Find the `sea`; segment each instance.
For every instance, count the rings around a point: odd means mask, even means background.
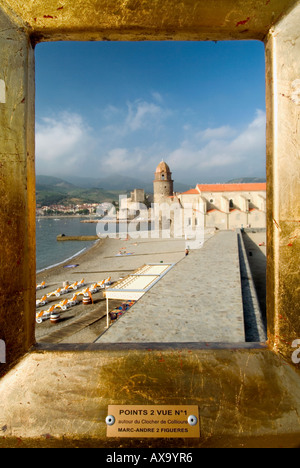
[[[63,242],[57,241],[57,236],[63,234],[67,236],[96,235],[96,223],[81,223],[80,221],[88,219],[87,218],[77,217],[65,217],[55,218],[53,217],[45,218],[40,217],[36,219],[36,269],[38,273],[50,267],[58,265],[67,260],[73,261],[72,260],[76,255],[91,247],[96,241],[69,241]]]

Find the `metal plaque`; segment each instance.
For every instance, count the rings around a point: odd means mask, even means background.
[[[142,406],[134,405],[127,406],[121,405],[108,405],[108,415],[106,419],[107,429],[107,437],[148,438],[200,438],[200,432],[199,413],[198,406],[172,405],[173,406],[165,405],[140,405]]]

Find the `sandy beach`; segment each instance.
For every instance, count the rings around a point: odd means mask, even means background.
[[[106,238],[108,239],[97,241],[93,247],[70,261],[37,274],[37,283],[46,282],[47,288],[37,292],[37,299],[61,287],[66,280],[71,284],[84,278],[87,287],[108,277],[115,282],[133,272],[147,263],[177,263],[185,257],[185,241],[174,239],[136,239],[125,240]],[[36,325],[36,338],[39,343],[93,343],[105,332],[106,322],[106,302],[101,291],[93,295],[93,304],[87,305],[80,304],[61,313],[61,321],[54,325],[48,320]],[[247,230],[243,236],[248,257],[262,312],[265,316],[265,299],[266,289],[265,285],[266,265],[266,231]],[[44,310],[66,298],[70,299],[74,293],[70,293],[59,298],[51,298],[46,306],[38,308],[37,311]],[[110,301],[110,311],[121,305],[121,301]]]
[[[185,241],[173,239],[137,239],[125,240],[106,238],[108,239],[97,241],[93,247],[70,261],[37,274],[37,285],[45,281],[47,288],[37,291],[37,299],[59,288],[67,281],[71,284],[84,278],[87,287],[108,277],[114,282],[136,270],[147,263],[178,263],[185,255]],[[105,329],[106,323],[106,302],[101,291],[93,295],[94,304],[88,305],[80,304],[62,313],[60,323],[52,324],[48,319],[41,324],[36,324],[36,338],[38,342],[49,343],[93,343]],[[70,299],[74,293],[70,293],[59,298],[49,298],[49,303],[43,307],[39,307],[36,311],[45,310],[64,299]],[[120,305],[120,301],[111,301],[110,309]]]

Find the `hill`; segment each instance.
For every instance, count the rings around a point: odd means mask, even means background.
[[[42,206],[57,204],[66,205],[72,204],[95,203],[118,201],[119,193],[113,191],[109,191],[99,188],[83,188],[59,178],[48,176],[36,176],[36,197],[37,205]]]
[[[65,177],[66,180],[75,184],[79,187],[85,188],[89,188],[96,187],[111,192],[123,193],[128,193],[134,190],[139,188],[144,189],[147,194],[153,194],[153,180],[147,181],[117,174],[113,174],[104,178],[91,178],[87,177],[73,176],[69,178]],[[191,187],[186,184],[179,183],[175,181],[175,192],[182,192],[190,189]]]
[[[238,178],[230,180],[226,183],[264,183],[266,182],[266,178],[250,177],[241,177],[243,178]]]
[[[105,178],[95,178],[74,176],[63,179],[51,176],[39,175],[36,178],[36,195],[37,205],[40,206],[59,204],[64,205],[90,203],[98,203],[118,201],[120,194],[128,194],[136,188],[143,188],[147,194],[153,193],[153,182],[147,182],[125,176],[116,174]],[[252,183],[265,182],[264,178],[243,177],[228,181],[228,183]],[[175,182],[175,192],[183,192],[192,188],[186,184]]]
[[[39,175],[36,178],[36,192],[37,204],[43,206],[48,205],[59,204],[66,205],[70,204],[97,203],[118,201],[120,194],[128,194],[136,188],[144,189],[146,193],[153,194],[153,182],[148,182],[116,174],[105,178],[97,178],[74,176],[66,177],[63,179],[51,176]],[[188,190],[190,186],[179,183],[175,183],[175,191],[180,192]]]
[[[68,181],[71,181],[79,187],[88,189],[93,188],[99,188],[103,190],[110,191],[116,191],[120,193],[128,192],[133,190],[136,188],[143,188],[148,193],[149,189],[153,191],[152,185],[149,187],[149,183],[125,176],[117,174],[103,178],[97,178],[87,177],[73,176],[70,178],[64,178]]]

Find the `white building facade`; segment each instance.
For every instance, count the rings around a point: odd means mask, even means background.
[[[254,228],[266,228],[266,183],[247,183],[245,184],[222,184],[202,185],[198,184],[196,188],[183,193],[174,195],[174,198],[178,198],[182,205],[189,204],[195,205],[193,212],[193,218],[197,219],[196,207],[201,200],[204,212],[204,226],[208,228],[214,228],[226,230],[230,229],[251,227]],[[192,219],[190,223],[194,224],[196,220]]]
[[[198,184],[194,189],[181,193],[172,193],[173,189],[172,173],[168,165],[162,161],[158,166],[155,173],[154,188],[154,203],[165,207],[164,211],[167,213],[166,206],[171,204],[173,208],[177,205],[181,208],[188,208],[190,214],[187,222],[191,227],[195,227],[204,221],[204,228],[214,228],[222,230],[251,227],[252,228],[266,228],[266,183],[208,184]]]

